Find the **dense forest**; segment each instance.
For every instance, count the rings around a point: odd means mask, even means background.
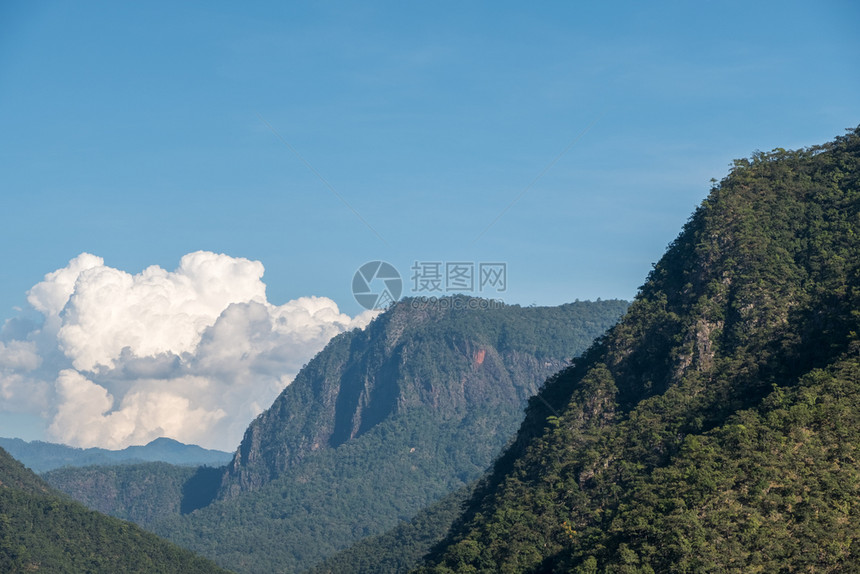
[[[338,335],[304,368],[269,409],[252,423],[230,466],[221,473],[201,468],[194,473],[157,464],[58,470],[45,475],[51,484],[93,507],[132,520],[237,572],[295,571],[308,568],[362,538],[379,534],[414,516],[422,508],[467,485],[482,475],[515,432],[527,400],[547,377],[568,364],[627,310],[625,301],[578,302],[558,307],[535,307],[471,305],[480,301],[462,298],[449,304],[411,299],[402,301],[372,322],[365,330]]]
[[[223,469],[216,467],[187,467],[158,462],[133,464],[62,468],[45,473],[41,476],[49,485],[63,492],[92,509],[123,519],[132,521],[146,528],[151,528],[159,519],[176,514],[184,514],[206,505],[214,499]]]
[[[0,448],[0,572],[15,574],[34,571],[56,573],[104,572],[184,574],[225,572],[210,562],[153,535],[132,524],[92,511],[54,491],[38,477]]]
[[[736,161],[730,174],[715,187],[650,274],[625,318],[570,367],[549,379],[531,403],[516,439],[481,483],[444,542],[435,548],[421,572],[575,572],[579,573],[728,572],[856,572],[860,561],[860,316],[860,128],[825,145],[797,151],[776,150]]]
[[[409,521],[401,523],[383,534],[365,538],[308,570],[306,574],[405,574],[418,566],[431,549],[443,540],[454,521],[461,514],[475,483],[452,493],[422,510]]]

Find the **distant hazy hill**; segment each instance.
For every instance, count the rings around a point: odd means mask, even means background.
[[[0,447],[0,573],[15,574],[28,572],[69,573],[83,572],[111,574],[122,573],[199,574],[225,572],[212,563],[157,537],[132,524],[94,512],[54,491]]]
[[[566,365],[623,314],[628,304],[623,301],[579,302],[558,307],[518,307],[483,308],[487,302],[461,297],[439,303],[403,300],[362,330],[336,336],[297,376],[267,411],[254,420],[227,470],[219,477],[198,476],[195,488],[176,482],[174,470],[137,466],[109,469],[68,469],[50,474],[53,483],[92,505],[149,525],[154,531],[240,572],[268,573],[304,569],[363,537],[380,533],[480,476],[516,430],[526,401],[545,378]],[[124,492],[146,480],[146,490],[163,503],[136,504]],[[199,509],[206,501],[185,504],[185,492],[212,492],[220,488],[220,497]],[[158,505],[181,509],[162,517]]]
[[[779,150],[740,161],[697,210],[651,274],[624,319],[568,369],[550,379],[530,404],[518,435],[477,490],[450,535],[432,556],[425,571],[437,574],[517,572],[628,573],[681,572],[860,572],[860,129],[826,145],[794,152]]]
[[[81,449],[64,445],[38,441],[27,442],[17,438],[0,438],[0,446],[15,458],[34,471],[39,473],[66,466],[78,467],[97,465],[112,465],[136,462],[152,462],[156,461],[185,466],[222,466],[232,459],[231,453],[214,450],[207,450],[195,445],[187,445],[172,439],[161,437],[143,446],[132,446],[117,451],[98,448]]]

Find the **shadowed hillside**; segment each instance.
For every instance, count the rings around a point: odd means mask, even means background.
[[[226,572],[211,563],[171,544],[129,523],[94,512],[54,491],[33,473],[0,449],[0,571],[11,574],[34,572],[150,573],[155,572],[184,574]]]

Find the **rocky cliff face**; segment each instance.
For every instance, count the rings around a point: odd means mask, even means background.
[[[301,371],[294,382],[250,426],[223,478],[221,496],[228,498],[263,486],[312,452],[336,447],[357,438],[389,418],[419,407],[428,409],[440,422],[462,419],[477,410],[496,411],[513,417],[546,377],[564,367],[592,339],[609,327],[627,306],[619,301],[571,304],[555,308],[521,308],[513,305],[495,309],[468,308],[477,300],[462,297],[435,302],[408,299],[399,303],[362,330],[339,335]]]

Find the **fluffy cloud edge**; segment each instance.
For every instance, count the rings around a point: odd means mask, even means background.
[[[267,302],[261,262],[203,251],[186,254],[173,272],[154,265],[135,275],[105,265],[102,258],[85,252],[72,259],[66,267],[49,273],[28,291],[28,302],[45,320],[22,336],[0,338],[0,410],[37,413],[49,420],[47,435],[53,440],[81,447],[121,448],[163,436],[211,448],[231,450],[237,446],[248,423],[291,382],[299,370],[337,334],[367,326],[380,311],[365,311],[353,317],[340,311],[336,303],[327,297],[306,296],[278,305]]]

